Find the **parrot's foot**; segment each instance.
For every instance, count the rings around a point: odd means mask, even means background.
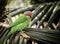
[[[30,38],[30,36],[29,36],[23,32],[20,32],[21,36],[23,36],[25,38]]]

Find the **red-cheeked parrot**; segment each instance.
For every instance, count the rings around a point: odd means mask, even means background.
[[[13,23],[12,22],[10,26],[11,28],[11,29],[9,33],[7,35],[4,41],[4,44],[6,43],[6,41],[10,35],[18,31],[20,31],[27,27],[29,24],[31,20],[32,12],[28,11],[26,12],[24,12],[24,14],[19,16]]]

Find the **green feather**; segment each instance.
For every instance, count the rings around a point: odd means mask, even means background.
[[[25,16],[27,17],[26,18],[25,22],[19,24],[11,28],[10,34],[11,33],[15,33],[14,32],[22,30],[26,27],[27,27],[27,26],[30,22],[31,21],[30,17]]]
[[[9,36],[12,34],[14,34],[15,32],[23,30],[25,28],[28,26],[31,20],[31,18],[29,16],[25,16],[25,17],[24,16],[23,17],[21,17],[21,19],[18,19],[21,20],[21,21],[19,21],[17,26],[17,22],[18,20],[17,21],[13,23],[13,25],[12,25],[13,27],[11,28],[11,30],[6,37],[4,43],[5,44]],[[23,17],[26,19],[23,19]],[[21,19],[23,19],[22,21]],[[24,22],[23,20],[25,20]],[[20,23],[19,23],[20,22]],[[16,24],[15,23],[16,23]],[[15,25],[14,24],[15,24]]]
[[[20,15],[14,22],[10,24],[10,27],[12,27],[24,22],[26,20],[26,16]]]

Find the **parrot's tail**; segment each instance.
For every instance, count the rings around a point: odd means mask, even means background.
[[[0,44],[6,44],[6,42],[10,35],[10,33],[7,33],[9,34],[5,37],[0,39]]]
[[[6,33],[1,35],[4,35],[2,36],[1,36],[0,40],[0,44],[3,44],[4,40],[7,38],[6,34],[7,36],[10,30],[10,27],[8,28],[3,29],[7,31],[3,33]]]
[[[5,37],[3,42],[5,43],[2,44],[8,44],[6,43],[8,39],[11,34],[10,31],[7,36],[6,35],[6,39]]]

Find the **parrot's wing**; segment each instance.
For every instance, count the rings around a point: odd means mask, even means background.
[[[26,18],[28,19],[26,21],[15,26],[11,28],[10,34],[11,33],[13,33],[17,31],[21,31],[22,30],[28,26],[31,20],[30,18]]]
[[[15,21],[10,24],[10,27],[12,27],[24,22],[25,22],[26,18],[27,17],[22,15],[18,17]]]

